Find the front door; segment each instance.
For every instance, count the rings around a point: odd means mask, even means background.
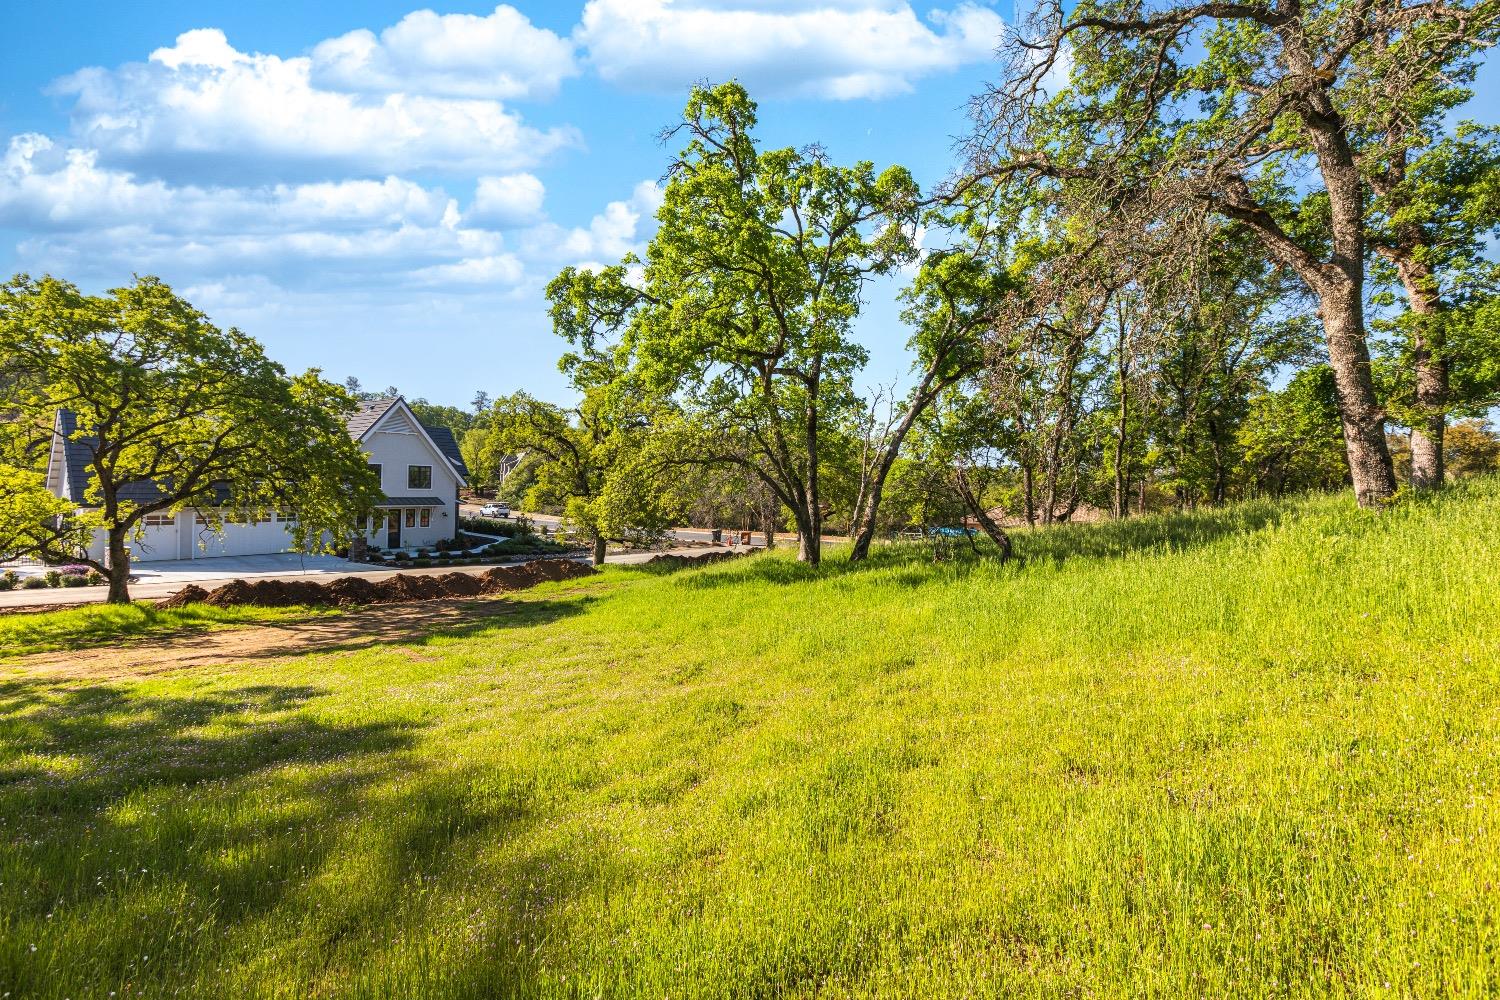
[[[401,510],[389,510],[388,518],[387,548],[395,549],[400,547],[401,541]]]

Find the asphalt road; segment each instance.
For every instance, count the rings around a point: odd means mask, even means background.
[[[712,532],[707,529],[699,529],[687,527],[676,527],[667,534],[675,540],[685,542],[712,543]],[[526,514],[528,518],[538,525],[545,525],[549,531],[555,531],[561,518],[549,515]],[[480,505],[461,505],[461,516],[479,517]],[[753,532],[751,538],[751,547],[764,547],[764,537],[761,532]],[[731,541],[731,532],[726,528],[722,536],[724,545]]]

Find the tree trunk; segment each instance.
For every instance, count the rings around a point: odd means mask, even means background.
[[[1213,466],[1212,504],[1216,506],[1223,505],[1227,496],[1227,478],[1228,472],[1224,458],[1224,447],[1217,421],[1211,418],[1207,423],[1210,438]]]
[[[1413,358],[1417,415],[1412,425],[1411,446],[1411,485],[1418,490],[1438,489],[1443,485],[1445,474],[1443,453],[1449,388],[1449,367],[1443,352],[1438,325],[1440,306],[1430,268],[1412,258],[1398,261],[1398,272],[1407,295],[1410,308],[1419,326],[1413,345]]]
[[[821,517],[819,486],[819,409],[818,405],[822,359],[820,354],[814,361],[807,387],[808,399],[805,412],[805,442],[807,450],[807,466],[806,487],[803,493],[803,510],[799,512],[798,523],[800,534],[798,560],[817,567],[821,562]]]
[[[1334,281],[1320,290],[1320,303],[1353,486],[1359,506],[1366,508],[1377,507],[1395,493],[1396,487],[1392,463],[1385,437],[1385,414],[1377,402],[1363,320],[1362,281]]]
[[[596,567],[603,565],[605,561],[607,546],[607,540],[601,535],[596,535],[593,540],[592,549],[592,565]]]
[[[817,510],[810,512],[806,511],[797,512],[796,519],[798,523],[798,560],[814,566],[819,565],[821,556]]]
[[[1128,396],[1124,377],[1122,372],[1119,386],[1120,398],[1119,416],[1117,425],[1114,461],[1114,513],[1117,518],[1125,518],[1128,513],[1128,474],[1125,463],[1126,443],[1126,428],[1128,416]]]
[[[1034,494],[1034,473],[1030,461],[1022,463],[1023,479],[1024,513],[1029,527],[1035,527],[1036,521]]]
[[[979,496],[974,492],[965,472],[961,468],[953,479],[956,490],[965,506],[997,548],[1001,563],[1011,558],[1013,550],[1011,541],[1008,535],[984,508]]]
[[[130,604],[128,588],[130,570],[129,557],[125,544],[126,534],[124,530],[111,530],[108,535],[108,587],[107,602],[113,604]]]
[[[933,376],[930,369],[912,403],[891,433],[871,479],[868,495],[858,516],[859,524],[853,540],[850,561],[860,561],[866,558],[877,529],[877,520],[885,483],[908,433],[919,416],[936,396],[928,391]]]
[[[1127,340],[1123,312],[1119,312],[1119,335],[1116,352],[1117,387],[1119,402],[1114,461],[1114,516],[1123,520],[1128,514],[1128,497],[1129,479],[1126,461],[1126,446],[1129,406],[1128,368],[1126,350]]]

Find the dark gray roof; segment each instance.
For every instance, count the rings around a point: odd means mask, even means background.
[[[346,426],[352,438],[357,440],[386,414],[385,413],[397,402],[398,397],[386,397],[361,401],[355,412],[346,419]]]
[[[442,499],[432,496],[396,496],[387,498],[374,506],[381,507],[431,507],[442,506],[446,503]]]
[[[439,449],[453,464],[465,480],[469,480],[469,472],[463,459],[459,446],[450,429],[442,426],[434,426],[422,425]]]
[[[62,437],[63,460],[67,470],[68,500],[81,506],[87,505],[86,493],[94,478],[93,462],[98,444],[97,435],[74,436],[78,429],[76,414],[72,410],[63,409],[58,412],[57,430]],[[123,483],[117,491],[118,498],[140,504],[149,504],[165,496],[157,483],[149,480]],[[215,485],[218,502],[228,500],[228,489]]]

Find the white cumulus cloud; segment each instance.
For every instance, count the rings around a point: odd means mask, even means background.
[[[720,2],[685,0],[589,0],[574,36],[603,80],[640,90],[675,91],[701,80],[739,79],[756,93],[838,99],[876,98],[909,91],[917,78],[991,57],[1005,24],[995,11],[969,3],[931,13],[925,23],[906,2],[845,0],[815,4]]]
[[[319,43],[312,51],[313,83],[334,89],[382,92],[410,91],[451,96],[506,99],[555,95],[562,80],[578,73],[573,43],[545,29],[534,27],[527,17],[509,5],[498,5],[490,15],[438,14],[430,10],[418,10],[377,34],[364,28]]]
[[[640,252],[655,230],[655,213],[662,203],[663,192],[655,181],[642,181],[635,186],[629,199],[610,201],[601,212],[592,217],[587,227],[565,228],[550,224],[535,227],[528,235],[528,247],[536,257],[583,266],[599,267],[601,261],[616,262],[627,253]]]
[[[147,63],[130,63],[116,69],[88,68],[54,83],[54,93],[73,99],[71,115],[75,139],[112,161],[150,165],[163,175],[186,170],[227,175],[261,172],[402,172],[426,168],[473,171],[518,168],[536,164],[560,148],[577,142],[576,132],[565,127],[538,131],[494,99],[446,97],[417,91],[366,94],[322,88],[313,80],[313,59],[236,51],[219,29],[199,29],[181,34],[173,46],[154,50]]]
[[[95,151],[60,147],[45,136],[26,134],[12,138],[0,162],[0,226],[30,233],[18,249],[34,268],[70,275],[150,273],[211,288],[217,274],[258,275],[291,285],[334,281],[388,285],[411,281],[422,284],[518,283],[525,275],[519,259],[506,254],[500,232],[467,223],[456,202],[441,190],[398,177],[240,187],[177,185],[100,165]]]
[[[545,190],[543,183],[534,175],[522,173],[502,176],[485,176],[478,178],[474,200],[464,215],[465,222],[493,228],[510,228],[537,223],[542,219]]]

